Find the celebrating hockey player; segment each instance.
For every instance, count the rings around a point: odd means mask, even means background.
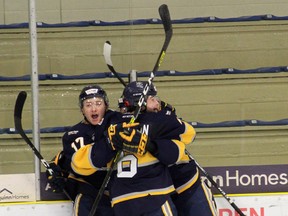
[[[74,201],[74,216],[87,216],[89,213],[96,196],[106,174],[105,168],[106,166],[106,161],[113,157],[113,153],[109,156],[109,152],[112,152],[108,147],[103,135],[109,124],[107,123],[109,118],[113,113],[113,111],[109,110],[109,101],[106,93],[99,85],[91,85],[83,88],[79,96],[79,103],[80,109],[83,115],[83,120],[70,128],[63,136],[62,140],[63,146],[63,150],[56,158],[55,163],[61,168],[56,176],[51,177],[48,173],[48,181],[54,190],[61,191],[64,187]],[[99,165],[102,169],[96,172],[96,168],[90,169],[82,169],[81,174],[77,173],[77,167],[71,167],[70,165],[73,154],[86,145],[90,146],[95,143],[98,154],[95,156]],[[114,215],[107,192],[105,192],[99,204],[95,215],[100,216],[107,216]],[[69,175],[68,180],[65,180],[62,175],[63,171]],[[109,157],[109,159],[105,159],[104,156]],[[82,163],[82,161],[80,160],[76,162]]]
[[[116,172],[112,175],[109,184],[111,201],[115,216],[134,215],[152,216],[178,215],[170,196],[175,190],[167,165],[176,163],[184,154],[185,145],[191,142],[194,138],[195,132],[192,126],[179,120],[175,115],[167,115],[164,113],[144,113],[139,115],[137,119],[138,123],[128,124],[135,105],[134,99],[132,104],[127,104],[127,108],[128,113],[123,115],[120,113],[109,120],[111,124],[107,132],[110,148],[119,151],[123,151],[123,156],[118,163]],[[80,167],[85,168],[84,170],[95,169],[98,159],[94,154],[93,146],[86,145],[78,151],[74,153],[72,160],[73,167],[78,167],[78,172],[82,172]],[[155,93],[153,89],[147,93],[151,95]]]
[[[194,160],[191,160],[187,154],[184,154],[181,159],[177,161],[174,165],[168,167],[176,190],[176,193],[172,195],[172,199],[177,208],[178,215],[183,216],[213,216],[218,215],[216,208],[215,202],[212,194],[210,190],[205,183],[201,181],[200,174]],[[119,101],[119,107],[123,110],[133,110],[133,108],[137,103],[145,85],[148,82],[131,82],[125,89],[123,93],[123,97]],[[153,93],[147,96],[146,101],[146,106],[141,109],[144,111],[151,112],[155,112],[162,116],[161,112],[162,113],[171,114],[177,115],[175,113],[175,109],[170,105],[161,101],[157,94],[156,88],[152,84],[151,88]]]
[[[138,154],[131,154],[123,149],[124,155],[119,164],[120,168],[114,177],[111,187],[111,192],[112,204],[116,215],[125,215],[128,209],[135,215],[176,215],[176,212],[167,212],[171,207],[170,192],[174,191],[174,187],[171,187],[171,178],[167,165],[177,163],[184,153],[185,145],[193,141],[195,132],[192,126],[178,119],[175,115],[171,115],[163,112],[159,113],[150,113],[144,112],[139,115],[137,121],[141,123],[139,130],[148,134],[149,140],[146,147],[147,153],[142,156]],[[141,82],[127,84],[123,92],[123,102],[127,112],[124,116],[128,116],[134,111],[136,107],[144,86]],[[153,85],[152,85],[147,94],[149,96],[155,96],[157,92]],[[122,138],[128,137],[132,138],[133,130],[122,136]],[[117,146],[117,141],[115,144],[112,137],[111,143]],[[142,90],[135,92],[135,88]],[[170,208],[167,208],[167,203],[169,203]],[[126,140],[123,143],[125,146]]]

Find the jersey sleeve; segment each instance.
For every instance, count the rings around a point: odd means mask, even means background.
[[[163,163],[167,165],[176,163],[181,160],[185,154],[186,145],[190,144],[194,140],[196,133],[195,129],[191,125],[186,122],[179,119],[175,116],[164,117],[160,119],[160,123],[153,127],[152,123],[152,129],[151,142],[153,143],[155,152],[154,151],[154,155]]]
[[[180,134],[180,140],[186,145],[192,143],[196,136],[196,132],[192,125],[191,125],[188,123],[184,121],[182,121],[184,125],[184,132]]]
[[[90,159],[91,157],[91,155],[93,144],[89,144],[81,148],[76,152],[73,155],[71,161],[71,167],[73,171],[77,174],[83,175],[86,176],[90,175],[96,172],[97,170],[97,169],[93,164]]]
[[[153,141],[153,145],[155,145],[155,149],[153,153],[152,154],[162,163],[166,165],[175,164],[184,153],[185,149],[185,144],[182,142],[178,140],[161,139],[159,140],[155,140]]]
[[[106,169],[110,161],[111,161],[115,154],[115,152],[109,149],[109,147],[106,143],[104,137],[103,139],[96,142],[92,144],[86,145],[81,148],[73,154],[71,161],[71,167],[73,171],[77,174],[82,175],[90,175],[94,173],[98,170],[101,170]]]

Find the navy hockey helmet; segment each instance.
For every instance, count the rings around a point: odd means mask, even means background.
[[[98,97],[103,98],[104,101],[106,106],[109,106],[109,100],[105,91],[98,85],[90,85],[85,87],[84,87],[81,92],[79,96],[79,105],[82,109],[83,105],[83,101],[90,98]]]
[[[126,107],[128,112],[134,111],[140,98],[142,93],[143,93],[144,87],[149,83],[146,81],[136,81],[129,83],[125,88],[122,95],[122,100],[119,100],[118,103],[119,108],[124,107]],[[151,84],[147,93],[147,96],[155,96],[157,95],[157,91],[156,87],[152,84]]]

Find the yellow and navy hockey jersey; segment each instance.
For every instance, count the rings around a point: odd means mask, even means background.
[[[164,112],[160,112],[158,113],[144,113],[140,114],[137,120],[141,126],[142,132],[148,134],[150,141],[156,145],[156,151],[152,153],[148,152],[143,156],[139,156],[135,154],[124,154],[123,158],[118,162],[117,173],[114,174],[111,180],[111,185],[110,194],[112,201],[112,206],[114,207],[116,215],[127,215],[128,211],[132,215],[138,215],[155,210],[161,206],[175,189],[169,172],[168,165],[176,163],[184,156],[185,145],[191,142],[195,136],[195,132],[192,126],[180,120],[174,115],[168,115]],[[124,115],[116,120],[115,117],[111,123],[118,123],[130,119],[129,115]]]
[[[197,188],[200,183],[200,175],[199,170],[196,165],[195,161],[189,157],[187,153],[185,152],[180,160],[178,160],[175,164],[171,165],[169,165],[169,171],[177,194],[181,194],[183,200],[185,200],[185,196],[186,196],[190,197],[193,192],[193,190]],[[167,112],[172,114],[170,115],[176,115],[175,109],[170,105],[171,106],[166,106],[166,104],[164,104],[165,106],[162,105],[162,110],[160,111],[165,113]],[[196,132],[192,126],[190,126],[191,133],[193,134],[193,139],[191,140],[194,140],[196,136]],[[191,142],[187,141],[189,142],[185,142],[186,145],[192,143]]]
[[[163,112],[158,113],[146,113],[140,114],[137,120],[140,124],[142,132],[148,134],[150,140],[156,146],[156,150],[152,153],[148,152],[143,156],[139,156],[135,154],[124,154],[122,158],[117,165],[117,169],[112,175],[110,182],[110,194],[116,215],[139,215],[145,212],[153,211],[161,206],[175,189],[169,172],[168,165],[176,163],[183,157],[186,144],[192,142],[195,132],[192,126],[180,120],[174,115],[168,115]],[[101,170],[101,162],[98,161],[104,158],[108,161],[109,157],[112,155],[111,150],[103,148],[103,142],[98,149],[96,138],[94,144],[84,146],[74,153],[72,160],[72,165],[74,172],[83,175]],[[112,124],[125,122],[129,122],[131,115],[125,115],[115,112],[106,119]],[[102,138],[98,140],[100,143],[105,136],[102,135]]]
[[[107,172],[107,163],[114,157],[114,152],[109,148],[103,135],[104,131],[106,130],[110,123],[109,116],[113,115],[114,111],[108,110],[105,115],[101,123],[97,125],[93,125],[89,124],[84,120],[73,126],[64,134],[62,138],[63,148],[63,152],[65,157],[64,164],[62,167],[72,173],[69,177],[75,179],[80,182],[92,184],[96,189],[100,188],[104,178]],[[81,151],[84,147],[93,146],[98,150],[95,151],[93,156],[97,162],[96,166],[90,167],[86,170],[85,163],[85,158],[77,157],[73,159],[75,152]],[[70,163],[72,159],[75,163]],[[98,166],[102,169],[97,169]]]

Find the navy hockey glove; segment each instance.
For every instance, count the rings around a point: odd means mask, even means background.
[[[122,137],[120,136],[119,132],[123,132],[125,130],[129,130],[134,127],[136,127],[140,124],[138,123],[129,123],[123,122],[125,123],[113,124],[115,125],[110,125],[107,131],[108,142],[113,150],[122,150],[123,143],[124,141]]]
[[[138,130],[134,128],[135,129],[125,130],[123,132],[119,132],[120,137],[124,140],[122,148],[124,149],[122,150],[130,153],[135,153],[141,156],[145,154],[148,141],[148,136],[144,133],[142,133]]]
[[[145,152],[145,150],[148,139],[147,135],[143,134],[137,130],[139,123],[120,123],[122,124],[117,124],[111,125],[108,129],[108,139],[111,146],[113,150],[121,150],[132,153],[137,153],[142,156]]]
[[[113,151],[114,150],[122,150],[122,144],[124,140],[120,137],[119,132],[119,131],[123,131],[124,128],[128,128],[127,125],[127,123],[121,123],[123,124],[118,124],[110,125],[107,131],[107,135],[105,132],[105,134],[108,139],[107,139],[109,144]]]
[[[175,108],[171,105],[163,101],[161,101],[161,110],[166,110],[171,112],[172,113],[176,113],[176,112]]]
[[[48,181],[48,182],[51,187],[53,191],[53,192],[58,193],[63,192],[64,186],[65,188],[66,179],[63,174],[61,169],[60,166],[59,166],[54,163],[50,163],[49,165],[50,167],[53,171],[53,175],[52,176],[48,170],[47,169],[46,174]]]

